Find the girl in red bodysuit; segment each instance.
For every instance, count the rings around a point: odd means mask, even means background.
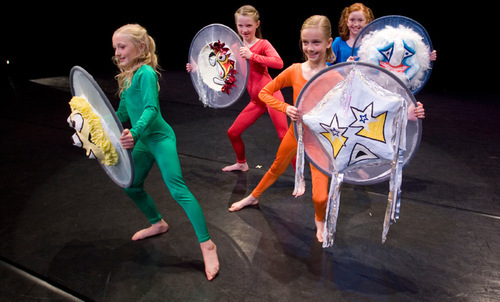
[[[229,129],[227,133],[236,154],[237,161],[235,164],[224,167],[222,171],[246,171],[249,169],[246,159],[244,142],[241,137],[242,133],[256,121],[261,116],[266,112],[268,112],[273,122],[280,140],[282,140],[288,129],[287,116],[271,108],[261,101],[258,95],[262,88],[272,80],[267,68],[279,69],[283,69],[283,61],[275,49],[268,40],[262,38],[260,27],[259,12],[252,6],[246,5],[239,8],[235,14],[235,21],[239,35],[242,39],[245,46],[240,48],[240,55],[249,61],[249,71],[247,89],[251,99],[249,103],[238,116]],[[285,102],[283,96],[279,90],[274,93],[274,97],[281,102]],[[188,62],[186,68],[189,73],[193,69]]]
[[[331,48],[331,26],[329,20],[324,16],[312,16],[303,23],[301,31],[301,44],[306,61],[302,63],[296,63],[286,69],[273,80],[259,93],[259,97],[270,107],[280,112],[285,113],[294,121],[299,117],[297,108],[274,98],[273,93],[285,87],[293,87],[293,103],[295,103],[300,91],[309,79],[327,66],[326,62],[333,62],[335,58]],[[261,194],[276,181],[295,157],[297,149],[297,142],[294,134],[293,125],[291,125],[280,145],[274,163],[264,176],[258,185],[249,196],[233,204],[228,211],[236,211],[248,205],[256,205]],[[317,229],[316,235],[319,242],[323,241],[322,232],[324,228],[324,220],[328,195],[328,177],[311,165],[313,200],[315,207],[315,221]]]

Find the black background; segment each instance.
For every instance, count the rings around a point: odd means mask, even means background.
[[[332,23],[333,38],[338,36],[337,26],[342,9],[355,2],[351,1],[306,1],[284,4],[271,1],[212,1],[198,2],[185,0],[177,3],[141,1],[131,2],[66,2],[58,5],[45,2],[36,4],[14,3],[3,5],[2,14],[3,34],[0,53],[3,69],[9,77],[34,78],[67,75],[72,66],[79,64],[95,76],[115,75],[116,68],[111,61],[113,53],[111,38],[115,29],[127,23],[138,23],[145,27],[156,42],[161,65],[165,72],[184,69],[191,40],[203,26],[213,23],[222,23],[234,29],[234,13],[242,4],[252,4],[260,11],[263,37],[269,40],[284,59],[285,67],[303,59],[299,47],[299,31],[304,19],[315,14],[327,15]],[[425,89],[439,91],[496,92],[496,73],[495,47],[491,43],[498,32],[492,6],[478,7],[475,3],[453,4],[426,0],[418,1],[364,1],[363,3],[372,9],[376,18],[387,15],[401,15],[414,19],[426,28],[438,55],[431,77]]]

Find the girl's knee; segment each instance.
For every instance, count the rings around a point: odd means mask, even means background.
[[[230,127],[227,132],[227,134],[230,140],[236,139],[240,138],[241,134],[239,130],[232,128],[234,127]]]
[[[139,197],[145,195],[146,193],[143,187],[127,187],[129,188],[125,188],[124,190],[127,195],[133,199],[135,198],[133,197]]]
[[[136,193],[144,190],[142,189],[144,188],[136,187],[131,186],[131,187],[124,188],[124,190],[127,194],[131,193],[133,193],[131,194]]]
[[[166,183],[169,191],[173,199],[178,203],[182,205],[183,204],[188,204],[192,202],[197,202],[197,201],[183,180],[184,179],[177,179],[176,181],[172,181],[168,183]]]
[[[278,126],[276,129],[278,136],[281,141],[283,140],[287,132],[288,132],[288,128],[286,127],[282,129],[281,130]]]
[[[313,201],[316,206],[322,206],[326,205],[328,197],[328,194],[313,194],[313,198],[312,196]]]

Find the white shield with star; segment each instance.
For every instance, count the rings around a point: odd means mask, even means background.
[[[304,144],[302,135],[306,131],[312,135],[328,158],[332,167],[331,180],[326,214],[323,247],[327,247],[333,244],[340,201],[340,188],[343,182],[345,173],[355,171],[363,178],[364,168],[379,165],[391,165],[390,191],[382,235],[382,242],[384,242],[390,225],[397,219],[399,214],[401,176],[403,161],[403,152],[406,143],[405,132],[407,121],[407,103],[405,98],[398,94],[385,89],[354,66],[345,78],[328,91],[312,109],[302,115],[302,123],[298,127],[298,141],[296,183],[295,192],[299,195],[304,192],[303,171]],[[373,70],[375,74],[381,70]]]
[[[386,90],[370,80],[354,68],[347,78],[336,86],[320,101],[316,107],[302,117],[303,122],[316,137],[325,151],[333,158],[334,168],[336,172],[344,172],[347,167],[375,164],[385,161],[393,162],[394,153],[403,146],[395,141],[396,133],[401,127],[401,113],[405,106],[406,102],[401,96]]]

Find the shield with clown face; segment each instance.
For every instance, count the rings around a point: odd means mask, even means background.
[[[363,28],[356,38],[353,47],[353,54],[356,50],[356,55],[361,62],[369,62],[379,66],[392,72],[403,81],[414,94],[418,93],[424,86],[429,78],[432,70],[432,61],[430,61],[429,56],[432,49],[432,44],[428,34],[424,27],[417,22],[409,18],[401,16],[384,16],[373,21]]]
[[[192,82],[203,104],[215,108],[222,108],[230,106],[238,100],[245,91],[248,77],[248,72],[249,64],[247,60],[239,55],[239,50],[243,45],[242,41],[236,33],[230,28],[221,24],[212,24],[203,28],[197,33],[193,39],[190,47],[188,61],[192,67],[190,74]]]

